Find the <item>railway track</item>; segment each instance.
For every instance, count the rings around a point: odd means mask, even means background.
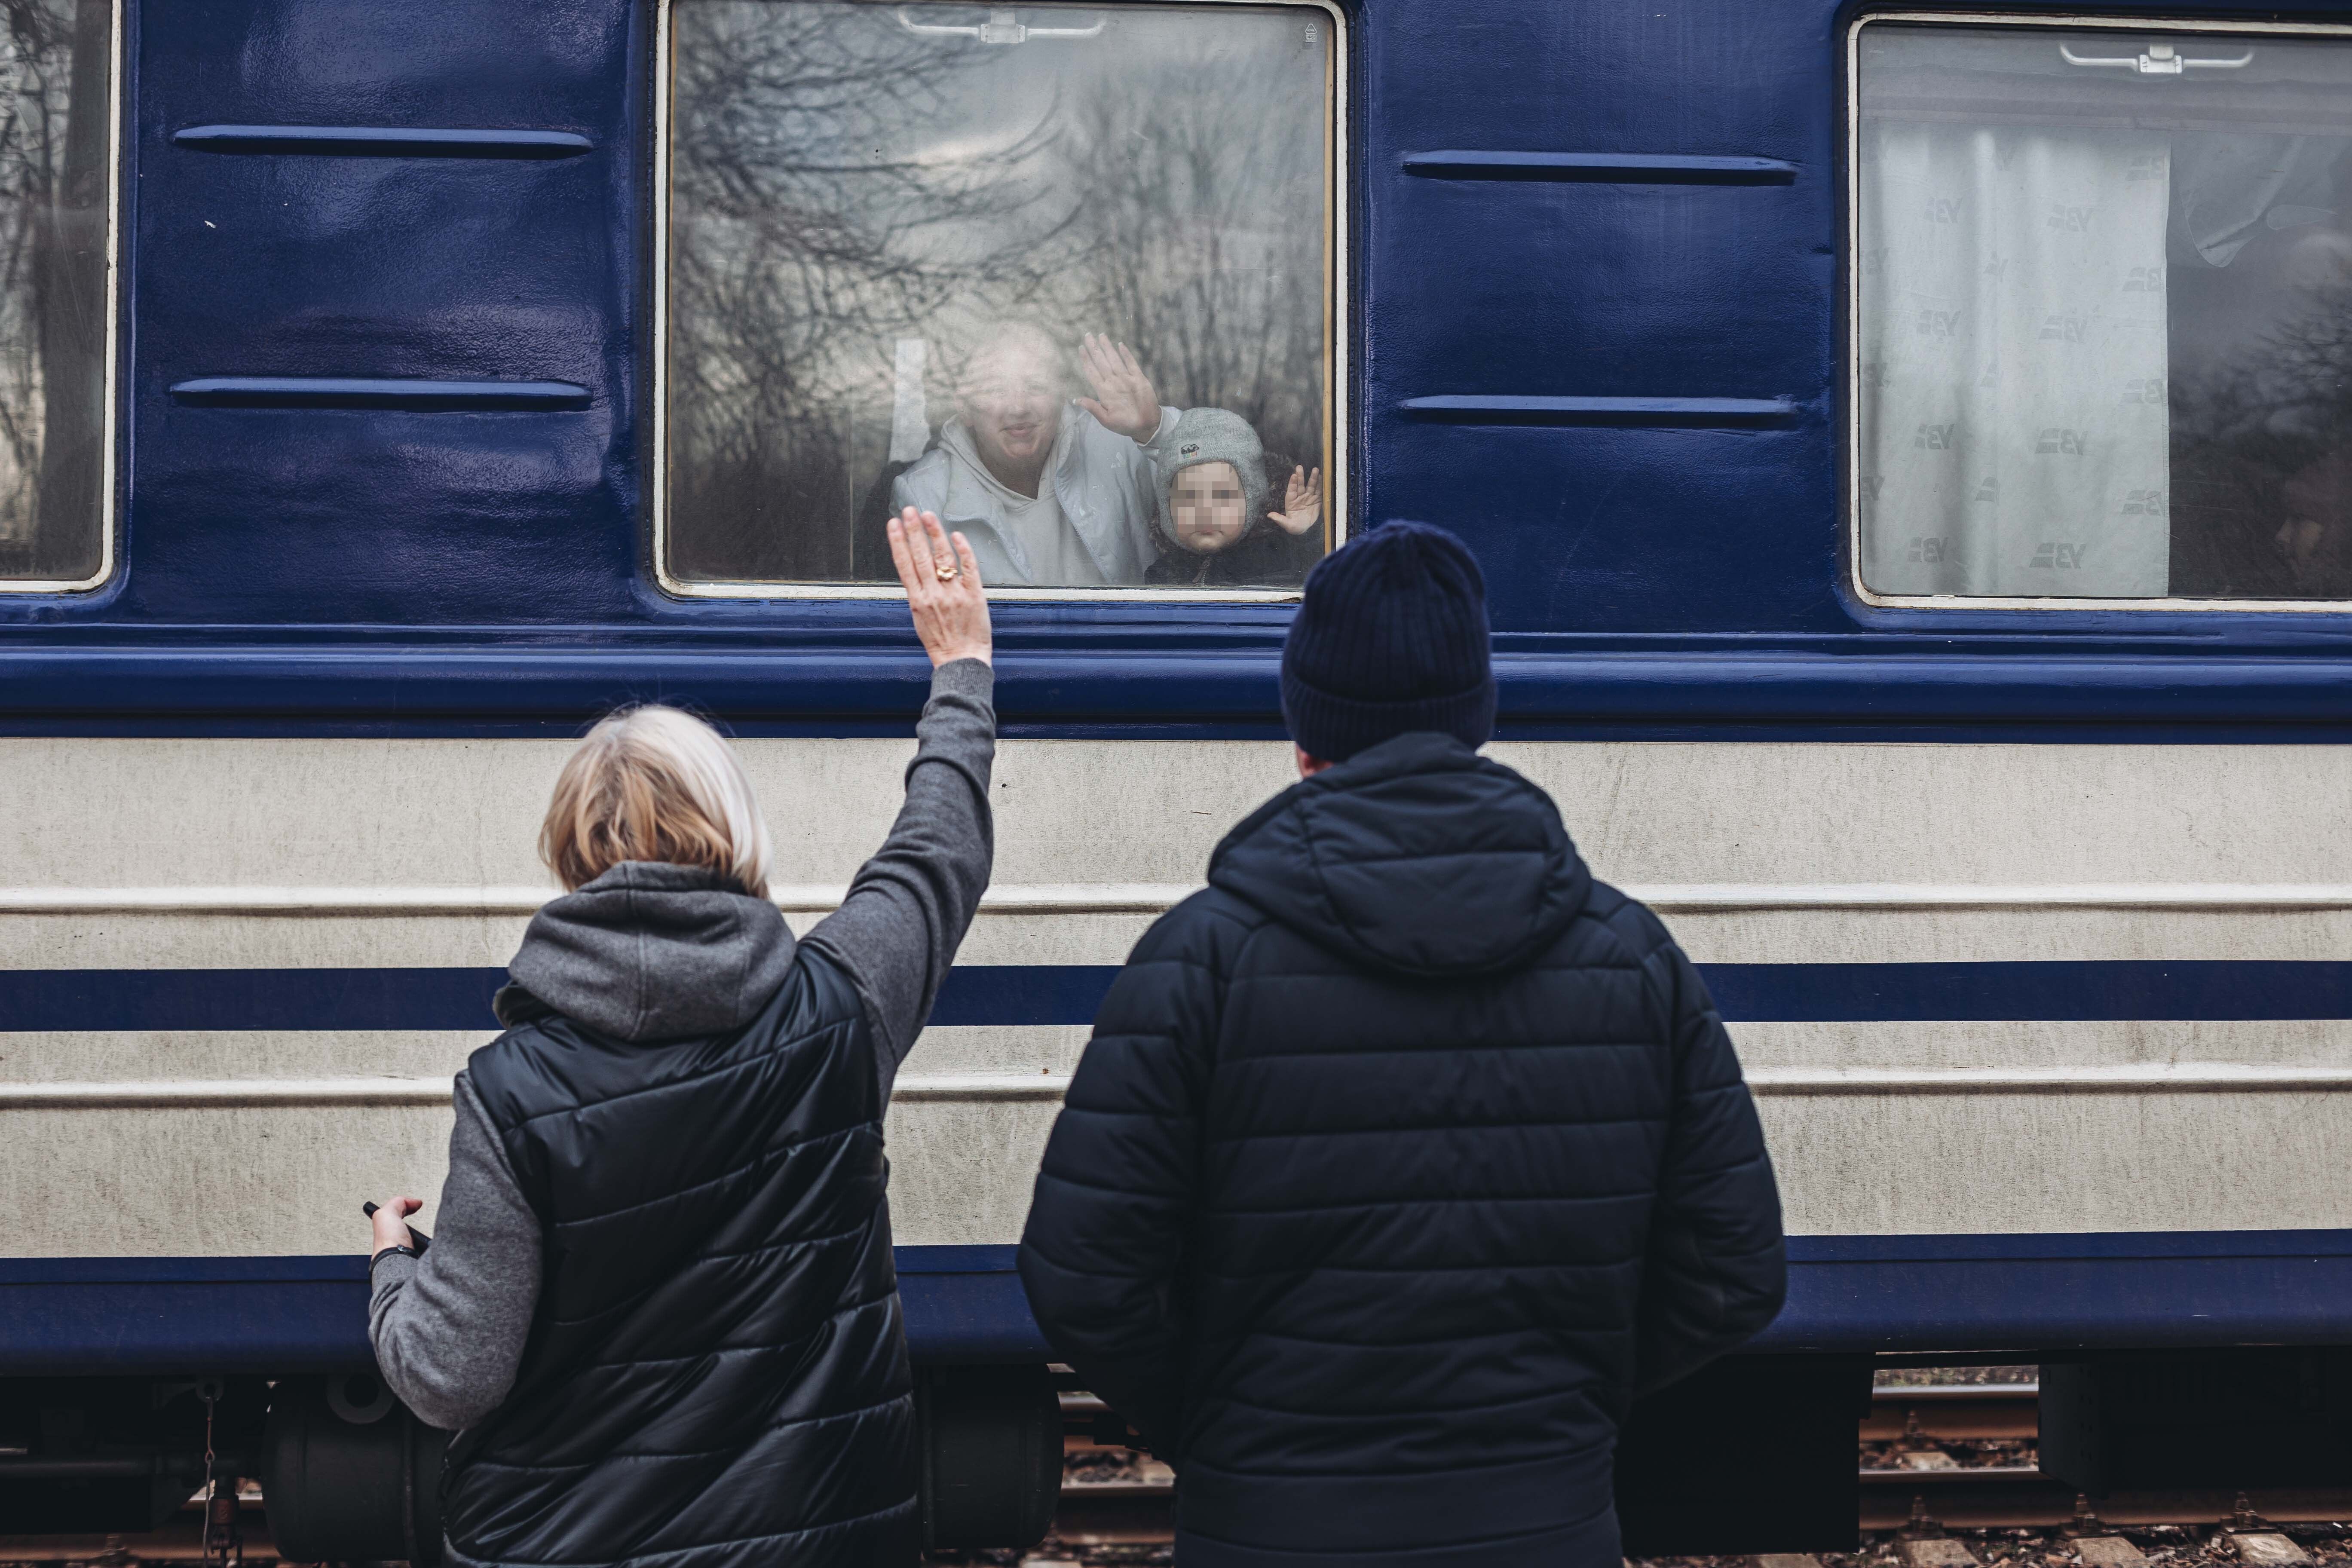
[[[1925,1501],[1927,1515],[1948,1529],[2057,1529],[2076,1522],[2077,1493],[2030,1468],[1990,1468],[1940,1473],[1927,1485],[1913,1474],[1863,1471],[1859,1529],[1867,1531],[1895,1531],[1911,1521],[1915,1499]],[[1079,1546],[1143,1544],[1172,1539],[1172,1489],[1164,1484],[1078,1483],[1066,1487],[1055,1530],[1056,1539]],[[2100,1501],[2095,1517],[2106,1530],[2130,1530],[2163,1525],[2210,1526],[2232,1514],[2239,1494],[2219,1491],[2120,1492]],[[2305,1490],[2255,1490],[2245,1495],[2254,1511],[2274,1524],[2330,1523],[2352,1521],[2352,1488]]]
[[[2033,1439],[2038,1434],[2038,1385],[2030,1383],[1883,1387],[1874,1390],[1872,1410],[1857,1428],[1860,1442],[1901,1442],[1907,1438],[1938,1442]],[[1078,1454],[1091,1447],[1122,1445],[1127,1429],[1101,1401],[1087,1393],[1066,1393],[1061,1395],[1066,1453]]]
[[[1964,1463],[1943,1450],[1946,1446],[2025,1444],[2038,1436],[2037,1388],[2030,1384],[1879,1388],[1858,1430],[1860,1529],[1868,1531],[1897,1531],[1920,1510],[1949,1529],[2053,1529],[2076,1519],[2077,1494],[2025,1463]],[[1064,1394],[1065,1455],[1075,1462],[1053,1530],[1055,1540],[1076,1549],[1164,1543],[1172,1538],[1172,1474],[1154,1460],[1128,1461],[1123,1425],[1089,1394]],[[201,1555],[201,1521],[192,1508],[156,1535],[137,1537],[0,1538],[0,1563],[195,1562]],[[2097,1519],[2107,1529],[2211,1525],[2232,1512],[2238,1495],[2221,1491],[2118,1493],[2098,1503]],[[2258,1490],[2245,1496],[2254,1511],[2279,1524],[2352,1522],[2352,1488],[2306,1490]],[[263,1563],[276,1558],[260,1498],[245,1500],[246,1559]]]
[[[2075,1521],[2079,1494],[2026,1463],[1965,1463],[1945,1451],[1943,1445],[2022,1444],[2038,1436],[2038,1388],[2032,1384],[1882,1387],[1874,1392],[1871,1413],[1858,1426],[1859,1445],[1885,1447],[1858,1467],[1861,1530],[1897,1531],[1913,1518],[1916,1508],[1951,1529],[2051,1529]],[[1149,1478],[1066,1483],[1054,1534],[1072,1546],[1142,1544],[1171,1539],[1172,1492],[1164,1467],[1153,1466]],[[2232,1513],[2239,1495],[2229,1491],[2119,1492],[2098,1502],[2097,1520],[2113,1529],[2212,1524]],[[2352,1489],[2253,1490],[2245,1499],[2263,1518],[2281,1524],[2352,1521]],[[1109,1413],[1088,1395],[1065,1395],[1065,1415],[1072,1431],[1066,1449],[1074,1456],[1093,1448]]]
[[[2038,1385],[2031,1383],[1881,1387],[1874,1390],[1871,1413],[1859,1426],[1861,1442],[1899,1442],[1910,1438],[1938,1442],[2033,1439],[2038,1434]]]

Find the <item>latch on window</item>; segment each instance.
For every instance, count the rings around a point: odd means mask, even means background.
[[[2139,56],[2079,56],[2063,42],[2058,46],[2063,58],[2070,64],[2081,67],[2132,69],[2143,76],[2180,76],[2188,69],[2236,69],[2249,65],[2255,56],[2251,48],[2239,58],[2194,58],[2179,56],[2171,43],[2151,42]]]
[[[1017,45],[1034,38],[1089,38],[1102,34],[1108,23],[1104,18],[1087,27],[1058,27],[1028,26],[1020,23],[1013,8],[991,8],[988,21],[975,25],[924,24],[914,20],[908,6],[897,10],[898,24],[907,32],[919,35],[971,37],[988,46]]]

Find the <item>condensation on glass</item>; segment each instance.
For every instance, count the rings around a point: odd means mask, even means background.
[[[48,591],[89,587],[104,579],[110,566],[110,256],[114,153],[115,13],[110,0],[8,0],[6,29],[0,31],[0,591]]]
[[[894,583],[884,524],[899,505],[931,509],[971,539],[991,585],[1083,591],[1295,589],[1331,541],[1336,45],[1332,13],[1318,6],[876,5],[829,0],[673,0],[667,8],[666,235],[658,568],[678,592],[810,591],[794,585]]]
[[[1855,545],[1861,585],[1874,595],[2221,603],[2352,600],[2352,40],[2223,28],[1959,26],[1873,20],[1854,34]]]

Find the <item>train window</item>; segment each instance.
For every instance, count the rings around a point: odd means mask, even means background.
[[[919,504],[968,533],[991,586],[1069,596],[1141,592],[1248,597],[1293,591],[1329,544],[1339,500],[1335,461],[1338,14],[1323,5],[870,4],[846,0],[671,0],[665,9],[661,431],[656,443],[656,567],[671,592],[709,595],[850,594],[894,580],[882,528],[898,505]]]
[[[2255,26],[2051,24],[1943,25],[1909,17],[1868,19],[1852,32],[1854,561],[1864,594],[1892,602],[2099,600],[2185,607],[2352,601],[2352,40]]]
[[[104,580],[110,569],[112,268],[115,150],[116,18],[111,0],[14,0],[0,44],[0,591],[45,592],[86,588]]]

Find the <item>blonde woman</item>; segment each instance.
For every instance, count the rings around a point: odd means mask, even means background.
[[[404,1221],[418,1200],[388,1198],[376,1212],[370,1328],[385,1380],[423,1421],[454,1430],[443,1489],[449,1562],[457,1564],[576,1564],[911,1563],[917,1555],[909,1373],[891,1257],[881,1122],[894,1075],[927,1015],[991,872],[993,718],[989,612],[970,545],[911,507],[888,524],[889,545],[934,673],[898,822],[835,912],[797,942],[766,893],[772,843],[730,747],[699,720],[662,706],[615,712],[593,730],[562,771],[541,832],[541,853],[567,890],[533,919],[496,1005],[505,1032],[457,1075],[450,1164],[430,1249],[419,1255]]]

